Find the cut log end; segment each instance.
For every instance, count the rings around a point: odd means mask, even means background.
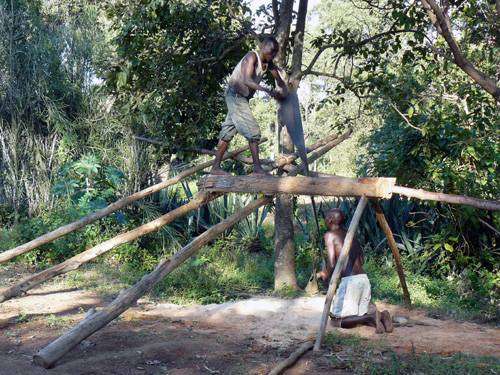
[[[42,356],[37,353],[33,357],[33,363],[38,366],[42,367],[46,369],[49,369],[54,367],[54,364],[52,363],[47,362]]]

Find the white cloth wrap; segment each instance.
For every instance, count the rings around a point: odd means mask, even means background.
[[[349,316],[361,316],[367,314],[371,298],[371,287],[370,282],[366,274],[359,274],[342,278],[333,302],[331,311],[334,316],[338,318],[341,318]]]

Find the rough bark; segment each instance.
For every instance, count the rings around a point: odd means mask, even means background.
[[[276,198],[275,221],[275,287],[276,289],[286,286],[294,289],[298,289],[295,271],[295,248],[293,240],[294,233],[293,228],[293,201],[291,196],[287,195],[281,195]],[[280,50],[276,59],[278,66],[285,68],[287,59],[287,52],[292,21],[293,7],[294,0],[282,0],[279,11],[279,21],[277,25],[276,37],[279,44]],[[293,152],[293,144],[285,126],[278,121],[278,127],[280,135],[280,151],[285,157],[289,157]]]
[[[407,197],[420,199],[423,200],[429,200],[449,203],[452,204],[457,204],[468,205],[476,208],[494,211],[500,211],[500,201],[496,200],[487,200],[461,195],[450,194],[426,191],[421,189],[416,189],[399,186],[394,186],[392,192],[396,194],[403,195]]]
[[[33,358],[34,363],[45,368],[50,368],[63,356],[83,340],[109,323],[130,307],[142,296],[149,291],[160,281],[209,242],[260,207],[271,202],[271,198],[265,197],[253,201],[239,211],[220,223],[215,225],[193,240],[170,258],[160,262],[155,270],[145,276],[133,286],[121,292],[115,300],[101,310],[89,315],[69,331],[38,352]]]
[[[332,302],[335,294],[342,270],[346,265],[353,240],[361,217],[368,201],[366,197],[361,197],[349,226],[339,258],[336,264],[330,280],[328,291],[326,296],[324,308],[321,319],[319,328],[314,346],[314,351],[320,350],[325,334],[326,327]]]
[[[43,235],[24,244],[0,253],[0,263],[5,262],[17,256],[25,253],[42,245],[53,241],[67,234],[79,229],[115,212],[136,201],[159,191],[177,183],[183,179],[196,173],[212,165],[213,161],[208,161],[183,171],[174,177],[149,187],[117,201],[100,210],[86,216],[72,223],[63,226],[57,229]],[[232,158],[249,149],[247,145],[225,155],[224,159]]]
[[[376,218],[381,228],[385,234],[390,248],[392,253],[395,265],[398,275],[403,293],[403,298],[406,306],[411,307],[411,300],[406,281],[403,267],[401,262],[399,250],[398,248],[392,232],[381,207],[378,200],[372,199],[371,202],[372,206],[375,210]]]
[[[226,193],[230,192],[251,193],[278,194],[333,196],[364,196],[376,198],[390,198],[392,193],[393,186],[395,182],[395,178],[363,178],[355,179],[337,176],[323,177],[289,176],[284,177],[272,176],[255,176],[208,176],[200,182],[201,187],[211,192]]]
[[[294,36],[294,45],[292,57],[292,67],[291,80],[293,85],[297,87],[299,82],[299,77],[301,72],[302,66],[302,59],[304,43],[304,37],[307,12],[308,0],[300,0],[299,3],[298,13]]]

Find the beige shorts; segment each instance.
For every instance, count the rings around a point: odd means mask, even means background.
[[[237,132],[250,141],[259,141],[261,137],[260,127],[253,116],[250,108],[248,99],[235,92],[236,91],[228,86],[225,93],[225,100],[228,108],[228,112],[219,135],[219,139],[229,142]]]
[[[338,289],[334,299],[331,312],[335,317],[340,318],[351,316],[361,316],[367,314],[371,298],[371,288],[369,280],[366,274],[360,274],[358,275],[350,276],[342,278]]]

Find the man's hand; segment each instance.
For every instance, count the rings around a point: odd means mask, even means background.
[[[284,95],[279,91],[272,89],[269,91],[269,95],[275,99],[277,100],[281,100],[285,98],[286,96]]]

